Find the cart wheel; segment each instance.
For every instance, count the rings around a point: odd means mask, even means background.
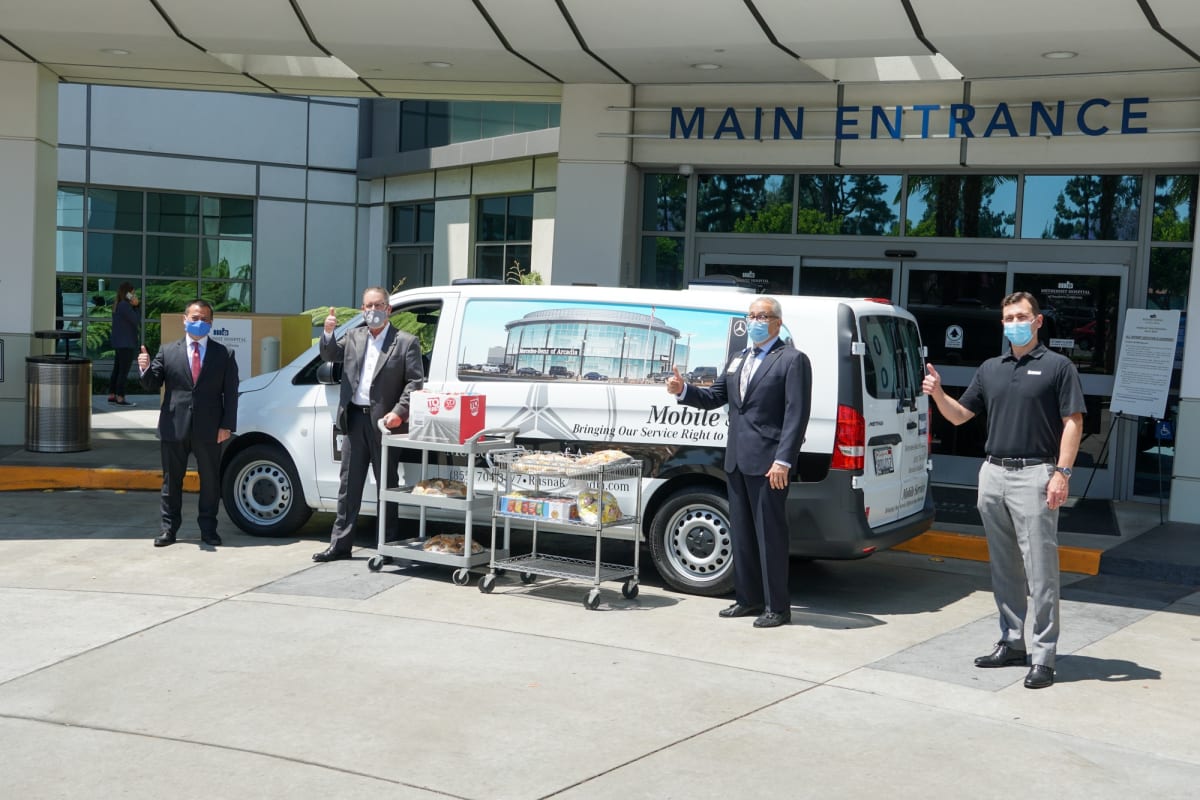
[[[522,572],[520,575],[520,579],[522,583],[527,585],[535,582],[537,577],[535,574],[527,572]]]
[[[595,610],[598,608],[600,600],[600,593],[598,589],[592,589],[583,602],[584,606],[589,610]]]
[[[370,558],[367,564],[368,568],[371,572],[379,572],[385,564],[391,560],[383,556],[377,555]]]
[[[622,593],[624,597],[631,600],[637,597],[639,593],[639,584],[633,579],[627,579],[622,586]]]
[[[481,593],[491,593],[495,585],[496,580],[495,576],[489,574],[481,578],[478,587]]]
[[[466,569],[457,569],[452,575],[452,580],[455,585],[464,586],[468,584],[470,579],[470,572]]]

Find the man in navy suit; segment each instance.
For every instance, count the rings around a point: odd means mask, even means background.
[[[220,492],[220,466],[221,446],[236,428],[239,378],[237,364],[231,351],[209,337],[213,319],[213,309],[207,301],[197,298],[189,303],[183,316],[184,338],[162,346],[153,361],[143,345],[138,360],[142,387],[152,393],[165,388],[158,424],[163,469],[161,530],[153,545],[160,547],[174,544],[181,521],[182,491],[189,455],[195,453],[199,480],[198,522],[203,543],[214,547],[223,543],[217,532],[217,515]]]
[[[810,417],[812,376],[809,357],[779,337],[782,311],[778,300],[763,296],[754,301],[747,316],[747,340],[753,344],[732,359],[724,373],[709,388],[685,384],[676,365],[666,387],[681,403],[705,409],[729,406],[725,464],[728,480],[735,586],[735,603],[718,613],[725,618],[757,615],[754,627],[767,628],[788,624],[791,618],[788,584],[789,537],[786,518],[786,501],[792,468],[796,463]]]
[[[320,342],[320,351],[324,361],[343,363],[337,421],[342,437],[340,484],[336,515],[328,548],[311,556],[314,561],[323,562],[349,558],[353,547],[353,531],[361,505],[368,467],[372,469],[377,485],[380,481],[382,439],[378,424],[381,420],[388,429],[399,428],[409,415],[410,393],[421,388],[424,379],[419,340],[411,334],[397,329],[388,322],[391,309],[386,289],[373,287],[363,292],[362,301],[364,325],[352,329],[340,339],[333,339],[337,319],[331,306]],[[380,508],[377,513],[386,515],[386,509]]]

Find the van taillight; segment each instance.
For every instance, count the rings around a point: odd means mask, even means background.
[[[837,423],[835,433],[835,445],[832,458],[831,468],[860,471],[864,469],[865,454],[865,420],[861,413],[849,406],[839,405],[837,411]]]

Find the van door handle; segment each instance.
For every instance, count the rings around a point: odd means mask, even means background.
[[[906,426],[907,429],[910,430],[916,429],[918,425],[916,421],[909,421]]]
[[[868,446],[887,445],[897,445],[901,443],[902,437],[898,434],[887,434],[873,437],[867,442]]]

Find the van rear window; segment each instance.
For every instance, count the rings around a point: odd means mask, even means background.
[[[866,345],[867,352],[863,360],[864,382],[866,391],[875,399],[913,399],[921,393],[923,366],[921,355],[921,344],[917,326],[909,320],[891,316],[874,315],[860,317],[860,334]]]

